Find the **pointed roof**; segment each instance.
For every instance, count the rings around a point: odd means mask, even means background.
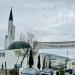
[[[10,20],[14,21],[13,20],[12,9],[11,7],[11,9],[9,19]]]

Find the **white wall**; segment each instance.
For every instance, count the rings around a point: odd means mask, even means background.
[[[3,62],[3,65],[5,66],[5,60],[6,62],[8,70],[9,69],[14,67],[14,64],[16,64],[17,56],[15,54],[14,50],[5,50],[4,53],[5,53],[5,57],[0,57],[0,69]],[[1,52],[1,51],[0,50],[0,52]],[[4,68],[5,68],[5,67],[4,67]]]

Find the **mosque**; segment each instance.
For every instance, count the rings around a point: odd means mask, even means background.
[[[15,25],[13,23],[14,19],[13,21],[12,7],[11,9],[8,22],[8,32],[6,36],[5,34],[5,39],[4,50],[1,50],[0,53],[0,61],[1,65],[0,63],[0,69],[2,64],[5,65],[5,61],[7,64],[7,69],[15,68],[14,67],[15,63],[16,64],[20,65],[23,58],[23,56],[19,56],[17,55],[17,51],[20,51],[18,52],[22,51],[26,52],[27,47],[28,48],[31,48],[31,46],[27,43],[23,41],[15,41]],[[51,61],[52,63],[52,65],[60,67],[57,65],[60,64],[58,65],[63,64],[64,64],[66,59],[68,59],[66,57],[58,56],[59,55],[47,54],[39,53],[39,49],[46,49],[50,48],[48,49],[52,48],[50,49],[54,48],[73,47],[75,46],[75,42],[38,42],[38,46],[37,47],[34,51],[35,53],[33,55],[34,60],[35,58],[33,68],[37,68],[37,64],[38,60],[36,59],[38,59],[38,55],[40,55],[41,59],[40,57],[41,61],[41,70],[43,66],[43,61],[46,56],[46,62],[45,60],[46,65],[44,66],[48,67],[49,65],[50,59],[55,59]],[[21,72],[25,67],[28,67],[28,63],[27,59],[28,61],[27,54],[24,60],[21,68],[20,69]]]

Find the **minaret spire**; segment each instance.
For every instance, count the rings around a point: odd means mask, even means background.
[[[9,18],[9,22],[10,20],[13,21],[12,9],[12,6],[11,9]]]

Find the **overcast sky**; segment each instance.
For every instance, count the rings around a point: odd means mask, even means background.
[[[28,33],[28,31],[33,33],[39,41],[60,41],[75,40],[75,0],[0,0],[0,48],[1,50],[4,46],[4,38],[6,37],[3,37],[7,34],[8,26],[8,20],[11,7],[12,4],[13,15],[14,19],[14,24],[16,27],[16,40],[19,40],[20,36],[20,34],[24,34],[24,36],[27,31]]]

